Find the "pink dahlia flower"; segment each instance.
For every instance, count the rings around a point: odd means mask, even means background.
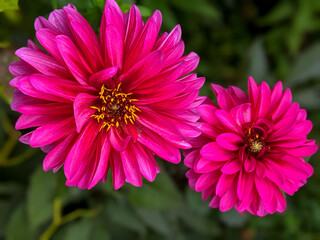
[[[286,206],[286,202],[283,192],[291,195],[306,183],[306,179],[312,175],[314,169],[302,158],[316,153],[317,147],[314,140],[308,140],[306,136],[312,128],[312,123],[306,119],[306,111],[300,108],[297,103],[292,103],[292,97],[289,88],[283,92],[282,83],[278,82],[274,88],[270,89],[267,83],[258,84],[250,77],[248,81],[248,96],[239,88],[231,86],[227,89],[217,85],[211,84],[218,103],[218,107],[211,102],[200,105],[197,109],[203,122],[201,127],[203,134],[192,141],[194,149],[185,151],[186,156],[184,162],[190,169],[186,175],[188,177],[190,186],[202,194],[203,201],[210,198],[209,207],[218,208],[222,211],[226,211],[233,207],[240,212],[248,211],[253,214],[261,216],[277,211],[282,212]]]
[[[10,71],[15,77],[10,84],[16,88],[12,105],[12,109],[22,113],[16,124],[16,129],[32,128],[30,132],[20,137],[21,141],[34,147],[41,147],[47,154],[43,162],[44,171],[51,169],[55,172],[63,165],[68,185],[83,188],[93,188],[100,180],[105,181],[109,168],[111,169],[114,188],[119,189],[126,181],[136,186],[142,186],[142,174],[148,181],[153,181],[159,170],[154,158],[154,154],[170,162],[179,163],[181,156],[178,148],[186,149],[192,146],[185,140],[200,135],[198,117],[194,109],[204,100],[198,97],[198,90],[203,84],[205,78],[198,78],[196,74],[189,74],[198,64],[199,58],[194,52],[184,56],[184,44],[181,40],[181,30],[179,24],[170,32],[158,36],[161,24],[161,13],[157,11],[144,23],[137,7],[133,5],[128,13],[123,14],[114,0],[107,0],[101,22],[99,40],[88,23],[71,4],[61,10],[54,10],[47,19],[40,17],[35,21],[36,36],[45,51],[29,40],[28,46],[17,50],[16,55],[22,60],[11,64]]]

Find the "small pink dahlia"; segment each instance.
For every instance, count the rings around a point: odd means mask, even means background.
[[[107,0],[101,23],[99,40],[88,23],[71,4],[61,10],[54,10],[47,19],[40,17],[35,21],[36,36],[45,51],[29,40],[28,47],[17,50],[16,55],[22,60],[11,64],[10,71],[16,77],[9,83],[16,88],[11,108],[22,113],[16,124],[16,129],[32,128],[30,132],[20,137],[21,141],[34,147],[41,147],[47,154],[43,162],[44,171],[51,169],[55,172],[63,165],[68,185],[83,188],[93,188],[100,180],[105,181],[109,168],[111,169],[114,188],[119,189],[126,181],[136,186],[142,186],[142,174],[148,181],[153,181],[159,170],[153,154],[176,164],[181,160],[179,148],[186,149],[192,147],[186,140],[200,135],[198,120],[199,116],[194,109],[205,99],[198,97],[198,91],[204,82],[204,78],[198,78],[195,73],[189,74],[198,64],[199,58],[194,52],[184,56],[184,44],[181,40],[181,30],[179,24],[170,32],[158,36],[161,24],[161,13],[157,11],[144,23],[137,7],[133,5],[128,13],[123,14],[114,0]]]
[[[210,199],[209,207],[218,208],[222,211],[226,211],[233,207],[240,212],[248,211],[253,214],[261,216],[277,211],[282,212],[286,206],[286,202],[283,192],[291,195],[306,183],[306,179],[312,175],[313,169],[311,165],[304,161],[303,157],[310,156],[316,152],[317,146],[314,140],[308,140],[306,136],[312,128],[312,123],[306,119],[306,111],[300,108],[297,103],[293,103],[290,89],[283,91],[281,82],[278,82],[274,88],[270,89],[267,83],[258,84],[250,77],[248,81],[248,96],[239,88],[231,86],[227,89],[212,83],[212,88],[218,103],[218,107],[210,101],[199,106],[197,110],[201,117],[202,124],[201,129],[203,134],[197,138],[192,140],[193,150],[185,150],[186,156],[184,162],[191,169],[185,174],[189,180],[189,185],[197,191],[202,193],[203,200]]]

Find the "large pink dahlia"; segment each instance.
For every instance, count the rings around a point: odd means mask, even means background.
[[[317,147],[314,140],[308,140],[306,136],[312,128],[312,123],[306,119],[306,111],[300,108],[297,103],[292,103],[292,97],[289,88],[283,92],[282,83],[278,82],[274,88],[270,89],[267,83],[258,84],[250,77],[248,83],[248,96],[239,88],[231,86],[227,89],[217,85],[212,84],[212,88],[218,102],[218,106],[209,101],[199,106],[197,110],[201,117],[203,134],[192,141],[194,149],[185,151],[185,164],[191,168],[186,175],[188,177],[190,186],[202,194],[203,201],[210,198],[210,207],[226,211],[233,207],[240,212],[248,211],[253,214],[261,216],[277,211],[282,212],[286,206],[286,202],[283,192],[291,195],[306,183],[306,179],[312,175],[314,169],[302,158],[316,153]]]
[[[68,185],[83,188],[91,188],[101,180],[105,181],[109,168],[111,169],[114,188],[119,189],[126,181],[136,186],[142,186],[142,174],[148,181],[153,181],[159,170],[154,158],[154,154],[170,162],[179,163],[181,156],[178,148],[186,149],[192,146],[185,140],[200,135],[198,117],[194,109],[204,100],[198,97],[198,91],[205,80],[189,73],[196,68],[199,58],[194,52],[184,56],[184,44],[181,40],[181,30],[179,24],[170,32],[158,36],[161,24],[161,13],[157,11],[144,23],[137,7],[133,5],[128,13],[123,14],[114,0],[107,0],[101,23],[99,40],[88,23],[77,11],[73,5],[69,5],[61,10],[56,10],[51,13],[48,20],[40,16],[35,22],[36,37],[46,52],[30,41],[28,47],[17,50],[16,55],[22,60],[11,64],[10,71],[15,77],[10,84],[16,88],[12,105],[12,109],[22,113],[16,124],[17,129],[32,128],[30,132],[22,136],[20,140],[34,147],[41,147],[47,154],[43,162],[44,171],[51,169],[55,172],[63,165]]]

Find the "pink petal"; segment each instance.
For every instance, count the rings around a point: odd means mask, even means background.
[[[91,106],[94,106],[94,101],[96,101],[97,97],[90,95],[86,93],[81,93],[79,94],[78,94],[74,101],[73,108],[74,106],[74,115],[78,134],[79,133],[85,124],[96,111],[96,110],[91,108]]]
[[[131,148],[133,147],[130,143],[131,147],[130,145],[128,148],[121,152],[120,153],[122,163],[124,172],[126,177],[126,181],[130,183],[135,186],[140,187],[142,184],[142,180],[140,171],[137,161],[135,153],[134,153]]]
[[[221,169],[221,171],[222,173],[230,175],[230,174],[234,174],[238,172],[242,169],[242,165],[238,158],[234,159],[233,159],[226,163],[225,163]]]
[[[110,164],[112,172],[112,179],[115,191],[116,190],[118,189],[124,184],[125,180],[125,176],[122,164],[120,153],[116,151],[111,151],[111,153],[110,160],[111,160]]]
[[[25,61],[41,73],[42,73],[49,76],[56,77],[60,78],[63,77],[67,78],[70,77],[70,73],[63,67],[53,58],[49,56],[41,51],[36,50],[29,48],[19,48],[15,53],[19,58]]]
[[[195,187],[195,190],[198,192],[200,192],[207,188],[208,188],[212,187],[210,186],[216,183],[219,178],[219,174],[220,175],[217,170],[217,172],[206,173],[202,174],[201,175],[197,180]]]
[[[240,171],[239,178],[238,177],[237,194],[239,199],[244,200],[246,197],[246,195],[251,193],[254,181],[254,174],[247,173],[244,171]]]
[[[246,103],[244,104],[243,104],[236,106],[230,110],[230,114],[239,126],[245,125],[244,124],[252,121],[252,114],[251,105],[250,103]]]
[[[256,159],[251,156],[249,156],[244,162],[244,170],[249,173],[250,172],[254,171],[256,168],[257,163]]]
[[[131,136],[128,136],[126,135],[115,127],[111,127],[109,131],[109,140],[111,144],[114,149],[120,152],[125,150],[126,149],[129,142],[131,138]]]
[[[226,150],[235,151],[239,150],[239,147],[244,144],[242,137],[239,136],[239,135],[232,133],[223,133],[219,135],[218,135],[216,139],[217,144],[218,144]]]
[[[216,194],[222,197],[230,188],[236,176],[236,174],[228,175],[230,174],[221,174],[221,175],[218,181],[216,188]]]
[[[153,155],[149,150],[145,149],[142,145],[138,143],[134,143],[134,145],[133,149],[135,153],[139,167],[141,174],[149,181],[154,181],[155,178],[158,171],[158,167]]]
[[[237,153],[235,152],[230,151],[226,150],[218,145],[216,142],[210,142],[203,146],[201,150],[200,149],[201,156],[207,159],[214,161],[227,161],[233,159],[237,156]]]
[[[200,158],[199,160],[195,162],[194,171],[198,173],[205,173],[212,172],[216,170],[221,168],[225,163],[223,162],[217,162],[205,159],[206,158]]]
[[[290,89],[287,89],[283,94],[281,99],[280,101],[275,108],[275,110],[272,114],[272,120],[276,121],[279,117],[280,117],[288,110],[290,106],[292,101],[292,97]]]
[[[241,135],[242,134],[242,130],[239,126],[230,115],[229,113],[222,110],[218,110],[214,112],[216,116],[224,127],[232,131]]]
[[[105,40],[107,51],[106,50],[107,55],[105,57],[109,59],[111,66],[116,66],[120,69],[122,69],[123,59],[123,37],[119,31],[116,26],[109,24],[111,25],[107,25],[105,32]]]
[[[70,117],[58,123],[54,124],[47,124],[40,127],[35,130],[34,131],[31,137],[30,141],[30,145],[33,147],[38,147],[47,145],[56,141],[74,132],[75,128],[73,117]]]
[[[236,186],[237,186],[235,182],[233,182],[233,183],[226,193],[222,196],[221,197],[219,207],[220,211],[225,212],[223,211],[227,211],[230,209],[235,205],[238,200],[236,190]]]

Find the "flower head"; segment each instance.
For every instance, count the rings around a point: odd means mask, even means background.
[[[186,175],[188,177],[190,186],[202,194],[203,201],[210,198],[210,207],[226,211],[233,207],[240,212],[248,211],[253,214],[261,216],[277,211],[282,212],[286,206],[286,202],[283,192],[291,195],[306,183],[306,179],[312,175],[314,169],[302,158],[316,153],[317,147],[314,140],[307,140],[306,135],[312,130],[312,123],[306,119],[306,111],[300,108],[297,103],[292,103],[291,93],[289,89],[283,92],[282,83],[278,82],[274,88],[270,89],[267,83],[258,84],[250,77],[248,83],[248,96],[239,88],[231,86],[227,89],[217,85],[212,84],[212,88],[218,102],[218,106],[209,101],[199,106],[197,110],[201,117],[202,124],[201,129],[203,134],[192,141],[194,149],[185,151],[185,164],[191,168]]]
[[[189,74],[198,64],[199,58],[194,52],[184,56],[184,44],[181,40],[181,30],[179,24],[169,33],[159,34],[161,23],[161,13],[157,11],[144,23],[137,7],[133,5],[128,13],[123,14],[114,0],[108,0],[105,5],[98,38],[88,23],[71,4],[60,10],[53,11],[47,19],[40,17],[35,21],[36,37],[46,52],[30,40],[28,46],[17,50],[16,55],[22,60],[11,64],[10,69],[11,73],[16,76],[10,83],[16,90],[11,107],[22,114],[15,125],[17,129],[32,128],[30,132],[22,136],[20,140],[34,147],[41,147],[47,154],[43,162],[44,171],[51,169],[55,172],[63,165],[68,185],[83,188],[91,188],[100,181],[105,181],[110,167],[115,190],[120,188],[126,181],[136,186],[142,186],[142,174],[148,181],[153,181],[159,170],[153,154],[176,164],[180,161],[180,148],[186,149],[192,146],[185,140],[200,135],[198,119],[199,115],[193,110],[205,99],[198,97],[198,90],[203,84],[205,78],[198,78],[195,73]]]

